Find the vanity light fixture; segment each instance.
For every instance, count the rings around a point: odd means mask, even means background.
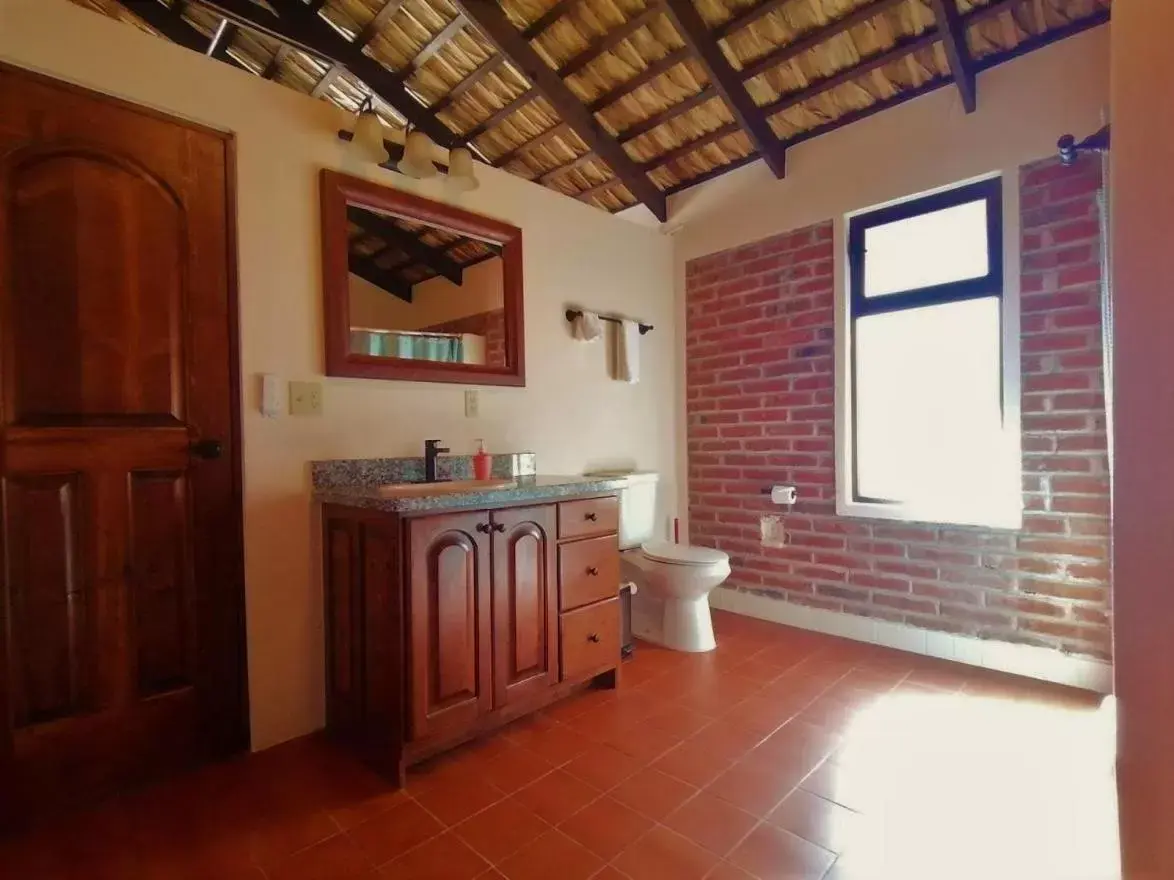
[[[408,130],[405,142],[404,153],[397,166],[399,172],[409,177],[420,179],[431,178],[437,174],[437,168],[432,158],[433,142],[425,132],[414,128]]]
[[[384,126],[374,107],[373,100],[369,95],[360,106],[355,125],[351,149],[359,158],[378,164],[386,163],[391,158],[384,145]]]
[[[469,192],[477,189],[481,185],[475,175],[472,152],[466,147],[454,147],[449,154],[449,169],[446,184],[452,190],[459,193]]]

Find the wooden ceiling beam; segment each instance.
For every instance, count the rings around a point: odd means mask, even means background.
[[[465,134],[466,140],[472,141],[490,129],[499,124],[519,110],[530,103],[538,97],[532,89],[528,89],[497,110],[488,117]]]
[[[412,303],[412,286],[405,281],[395,277],[392,271],[384,269],[377,264],[372,256],[361,255],[351,252],[348,258],[348,271],[360,277],[389,294],[393,295],[410,304]]]
[[[716,39],[723,39],[732,33],[749,25],[786,4],[790,0],[764,0],[756,5],[732,17],[712,30]]]
[[[813,29],[803,36],[768,53],[746,64],[739,73],[742,79],[749,79],[785,64],[811,50],[891,9],[898,7],[908,0],[874,0],[874,2],[854,10],[848,14],[824,26]]]
[[[474,86],[505,63],[505,58],[496,52],[458,83],[445,95],[429,108],[434,112],[438,112],[450,106],[458,100]]]
[[[723,99],[737,123],[747,135],[776,178],[785,178],[785,148],[776,137],[767,120],[752,99],[716,40],[711,35],[704,21],[691,0],[666,0],[668,14],[681,37],[697,56],[706,70],[712,85]]]
[[[423,131],[444,148],[459,144],[459,138],[408,91],[398,76],[363,51],[362,47],[343,36],[314,11],[299,0],[269,0],[279,14],[273,16],[264,8],[248,0],[203,0],[204,4],[241,25],[259,31],[334,64],[340,64],[365,83],[370,90],[413,125]]]
[[[529,149],[544,145],[554,138],[567,134],[571,131],[570,126],[565,122],[560,122],[536,136],[515,147],[496,159],[492,164],[496,167],[503,167]]]
[[[960,94],[965,112],[969,114],[977,110],[977,74],[973,58],[967,40],[966,28],[956,4],[956,0],[930,0],[937,24],[939,34],[947,57],[951,72]]]
[[[595,153],[589,151],[562,165],[541,174],[538,178],[539,183],[546,185],[555,180],[598,159]]]
[[[400,249],[414,262],[425,266],[436,274],[444,277],[459,286],[463,283],[463,273],[461,267],[441,250],[426,243],[416,236],[402,229],[388,219],[356,207],[347,207],[348,219],[366,232],[377,236],[389,245]]]
[[[633,125],[619,133],[618,138],[621,143],[626,143],[637,138],[694,109],[718,97],[718,93],[713,86],[707,86],[700,91],[669,107],[657,114]]]
[[[649,171],[672,163],[688,155],[725,137],[738,133],[742,129],[736,121],[719,127],[699,137],[684,143],[675,148],[654,157],[644,164],[645,169]]]
[[[785,94],[762,108],[768,118],[805,102],[821,94],[864,76],[873,71],[899,60],[912,53],[932,47],[940,38],[939,32],[932,28],[917,36],[901,40],[889,49],[866,58],[860,63],[810,83],[807,87]],[[985,19],[996,16],[1016,5],[1020,0],[992,0],[986,6],[974,8],[963,17],[961,26],[965,29]]]
[[[612,50],[665,12],[662,0],[654,0],[648,6],[616,28],[610,30],[596,38],[584,49],[558,68],[558,75],[563,78],[577,74],[593,61],[603,54]]]
[[[592,112],[597,113],[620,100],[691,57],[691,52],[686,46],[669,53],[660,59],[649,64],[644,70],[595,99],[589,106]]]
[[[463,15],[458,14],[420,50],[412,60],[409,67],[412,72],[422,67],[430,60],[466,26],[467,22]]]
[[[354,40],[357,45],[365,47],[381,32],[383,28],[400,9],[407,0],[387,0],[375,15],[360,31]]]
[[[533,88],[551,104],[564,122],[572,128],[592,151],[596,152],[633,193],[638,200],[643,202],[662,223],[667,219],[667,207],[663,194],[617,141],[604,131],[592,114],[563,81],[560,76],[545,63],[522,34],[513,27],[501,8],[492,0],[456,0],[466,17],[533,83]]]
[[[555,4],[522,31],[523,37],[529,41],[535,39],[556,22],[563,17],[582,0],[559,0]]]

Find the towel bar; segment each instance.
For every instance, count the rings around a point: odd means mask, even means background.
[[[579,309],[566,309],[565,316],[568,322],[572,322],[584,313]],[[645,335],[655,329],[653,325],[643,323],[639,323],[639,331],[641,335]],[[599,314],[598,316],[601,320],[616,323],[621,323],[624,319],[614,316]]]

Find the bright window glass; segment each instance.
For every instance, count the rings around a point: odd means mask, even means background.
[[[865,232],[864,296],[873,297],[922,289],[938,285],[984,277],[989,271],[987,200],[978,200],[868,228]]]
[[[856,495],[860,499],[903,503],[927,511],[943,511],[947,508],[988,509],[1006,499],[1008,473],[1001,399],[1000,299],[992,297],[867,316],[856,320]]]

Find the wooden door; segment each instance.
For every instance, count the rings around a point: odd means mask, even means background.
[[[494,681],[495,706],[499,707],[535,696],[558,683],[558,611],[555,538],[557,525],[555,505],[493,511]]]
[[[0,814],[105,792],[210,754],[221,754],[247,744],[243,662],[243,614],[234,322],[229,207],[230,139],[40,77],[0,67],[0,543]]]
[[[410,675],[412,698],[412,739],[417,740],[458,733],[472,726],[479,716],[493,709],[492,677],[489,513],[477,512],[431,516],[409,522],[409,615],[411,630]]]

